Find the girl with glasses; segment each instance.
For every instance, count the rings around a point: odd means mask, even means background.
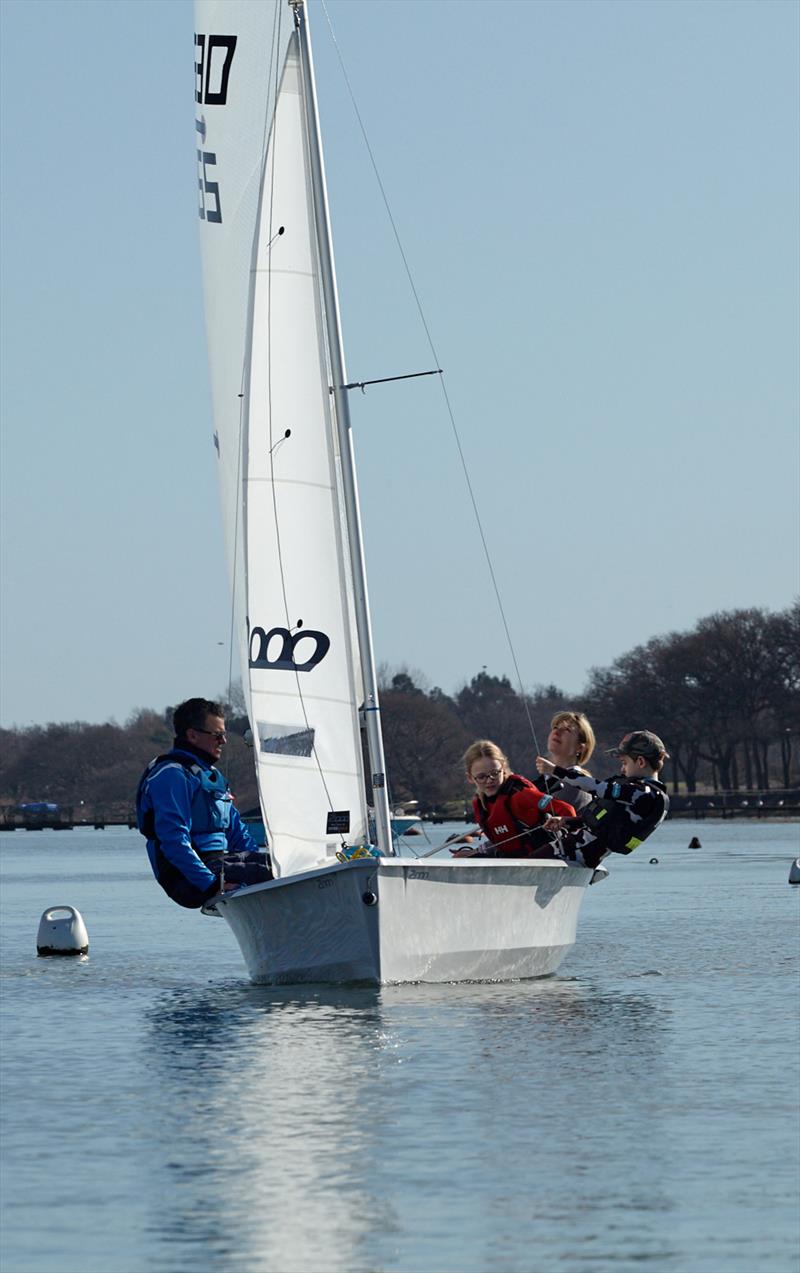
[[[554,857],[553,838],[541,827],[548,816],[574,816],[573,806],[565,801],[549,796],[527,779],[513,772],[507,758],[498,746],[489,740],[477,740],[465,751],[464,762],[467,779],[475,789],[473,808],[475,818],[486,839],[479,847],[451,850],[454,856],[495,856],[513,858]]]

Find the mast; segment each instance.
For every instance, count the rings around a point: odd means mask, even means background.
[[[305,0],[290,0],[299,39],[303,89],[314,200],[314,212],[324,304],[324,317],[331,363],[332,391],[343,479],[343,493],[348,529],[348,541],[354,588],[354,603],[360,659],[365,695],[363,711],[371,773],[371,785],[378,846],[383,856],[393,855],[395,851],[392,839],[378,693],[369,610],[363,543],[350,418],[340,318],[312,54]]]

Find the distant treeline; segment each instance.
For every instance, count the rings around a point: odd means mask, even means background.
[[[531,721],[540,749],[545,749],[552,713],[566,707],[588,713],[598,737],[598,749],[588,767],[599,775],[611,772],[614,764],[601,753],[631,728],[648,728],[661,735],[672,758],[665,771],[667,780],[684,791],[788,788],[800,783],[800,602],[780,613],[749,609],[712,614],[687,632],[659,636],[621,656],[609,667],[592,669],[584,692],[573,695],[551,684],[520,695],[507,678],[481,671],[453,695],[428,687],[419,671],[381,668],[381,705],[392,803],[416,799],[424,812],[463,802],[466,791],[459,757],[474,738],[489,737],[500,743],[517,771],[533,776],[535,749]],[[72,807],[76,819],[86,812],[130,810],[139,776],[147,760],[172,745],[171,710],[138,709],[124,725],[74,722],[1,731],[0,802],[6,805],[41,799]],[[230,736],[223,764],[241,810],[257,805],[252,752],[242,737],[248,726],[240,690],[226,709]]]

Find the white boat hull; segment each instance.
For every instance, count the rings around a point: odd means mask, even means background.
[[[239,890],[216,901],[215,910],[227,920],[239,944],[252,979],[257,983],[281,984],[367,981],[375,984],[499,980],[541,977],[554,973],[574,944],[581,901],[593,875],[590,870],[553,861],[467,859],[440,862],[386,858],[362,859]]]

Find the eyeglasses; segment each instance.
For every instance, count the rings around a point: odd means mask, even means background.
[[[497,768],[486,773],[480,774],[475,773],[471,775],[474,781],[478,783],[482,783],[500,778],[503,772],[502,768]]]
[[[212,737],[219,742],[223,742],[227,741],[227,735],[225,731],[212,731],[204,729],[194,729],[194,732],[197,732],[208,735]]]

